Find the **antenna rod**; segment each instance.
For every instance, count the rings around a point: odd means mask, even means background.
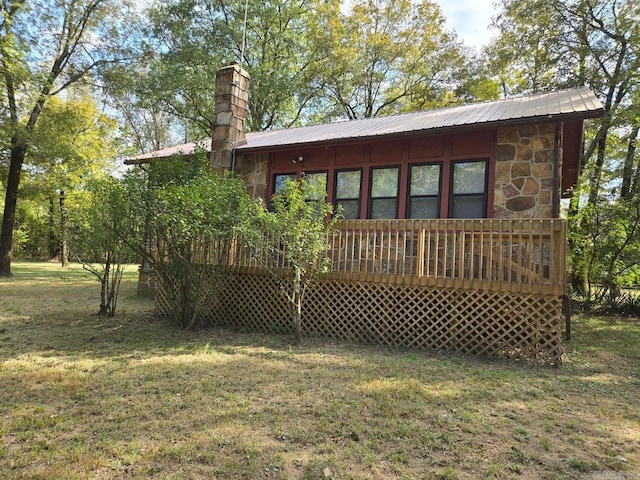
[[[242,76],[243,65],[244,61],[244,56],[246,41],[247,18],[248,16],[248,0],[245,0],[245,7],[243,27],[242,45],[241,50],[239,66],[240,66],[240,75]],[[235,173],[236,153],[236,137],[237,133],[234,128],[234,139],[232,143],[232,157],[231,170],[232,174]]]

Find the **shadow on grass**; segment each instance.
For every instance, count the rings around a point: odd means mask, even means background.
[[[430,353],[346,344],[307,338],[303,347],[290,347],[287,336],[236,332],[215,328],[191,333],[152,317],[153,301],[135,298],[135,282],[125,282],[118,313],[115,318],[96,317],[97,285],[81,277],[69,281],[35,275],[48,281],[23,279],[0,283],[0,392],[0,478],[327,478],[381,478],[535,478],[581,478],[590,473],[615,471],[625,474],[638,468],[640,460],[638,424],[640,413],[632,408],[640,393],[637,359],[638,331],[634,323],[606,323],[610,320],[576,317],[572,353],[566,366],[556,369]]]
[[[133,334],[134,327],[114,323],[100,326],[106,337],[114,339],[107,326],[123,333],[123,343],[113,344],[74,353],[66,350],[18,358],[6,366],[20,373],[2,378],[3,399],[0,414],[9,419],[5,426],[5,459],[13,472],[37,471],[38,465],[67,465],[80,479],[86,470],[99,477],[170,478],[186,474],[191,478],[322,478],[327,468],[341,477],[439,478],[452,468],[459,478],[490,478],[493,471],[503,472],[499,478],[540,477],[579,478],[586,473],[608,470],[627,471],[639,457],[631,428],[638,416],[621,421],[626,401],[633,402],[628,384],[616,386],[613,381],[589,380],[576,373],[459,358],[310,341],[304,348],[290,349],[278,339],[214,330],[188,334],[153,323]],[[154,333],[163,339],[157,341],[141,338]],[[57,472],[50,467],[43,473],[55,477]]]

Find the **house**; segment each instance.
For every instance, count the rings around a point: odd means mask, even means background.
[[[265,132],[245,133],[249,76],[235,63],[218,71],[213,135],[201,145],[211,152],[211,167],[232,170],[243,179],[250,194],[268,200],[288,178],[324,179],[329,201],[342,207],[344,218],[331,241],[332,272],[311,291],[306,318],[309,333],[394,345],[449,350],[493,356],[515,356],[557,364],[562,356],[563,300],[566,288],[566,224],[560,217],[560,199],[569,195],[578,178],[584,120],[603,115],[603,106],[588,88],[582,87],[490,102],[398,115]],[[216,321],[260,329],[270,328],[285,316],[269,282],[248,256],[237,268],[236,284],[230,286],[227,307],[216,311]],[[186,144],[132,158],[128,163],[144,163],[179,153],[188,157],[198,145]]]

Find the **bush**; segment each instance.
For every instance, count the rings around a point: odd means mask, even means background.
[[[145,218],[147,238],[152,248],[140,248],[141,254],[154,268],[159,286],[165,294],[161,299],[164,312],[182,328],[193,329],[207,322],[203,314],[216,299],[219,294],[222,277],[227,274],[234,242],[248,231],[257,212],[257,205],[248,195],[242,181],[229,175],[213,171],[208,168],[206,154],[195,154],[188,162],[180,158],[152,163],[147,176],[131,174],[126,180],[131,201]]]
[[[592,287],[591,289],[581,292],[573,292],[571,296],[573,304],[581,310],[595,313],[608,314],[613,314],[627,316],[636,316],[640,317],[640,290],[630,289],[613,289],[601,287]]]

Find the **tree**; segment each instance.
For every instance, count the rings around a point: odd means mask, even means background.
[[[329,218],[333,212],[333,205],[326,203],[326,187],[303,180],[296,182],[287,179],[283,190],[273,197],[273,212],[263,211],[258,225],[249,241],[255,256],[277,281],[282,294],[289,303],[292,324],[296,341],[300,345],[302,334],[302,307],[308,286],[321,274],[328,271],[328,260],[325,255],[329,248],[328,237],[339,215]],[[274,265],[273,258],[282,259],[282,265]]]
[[[596,204],[591,203],[580,210],[572,222],[579,223],[581,228],[570,228],[574,249],[572,257],[574,271],[584,272],[579,280],[585,282],[579,290],[582,294],[585,305],[601,304],[619,297],[621,286],[637,284],[640,280],[640,268],[637,261],[640,254],[640,197],[636,197],[632,200],[624,202],[609,202],[600,198]]]
[[[467,103],[493,101],[498,100],[501,95],[501,88],[499,80],[494,74],[482,55],[472,54],[466,58],[465,64],[459,72],[458,84],[455,90],[455,99],[461,103]]]
[[[21,175],[27,154],[31,147],[31,137],[40,119],[43,109],[49,100],[72,85],[86,81],[111,65],[125,60],[129,54],[125,53],[125,42],[133,14],[125,2],[110,0],[35,0],[29,1],[9,0],[2,3],[2,19],[0,23],[0,77],[2,81],[3,93],[0,103],[2,107],[2,131],[9,161],[2,226],[0,232],[0,276],[11,276],[11,252],[17,200]]]
[[[148,105],[134,93],[130,91],[121,91],[117,92],[111,91],[110,93],[112,106],[117,110],[122,123],[124,141],[130,146],[126,152],[132,156],[159,150],[181,143],[186,143],[184,136],[184,127],[177,119],[161,109],[156,105]]]
[[[116,311],[119,289],[125,265],[137,260],[137,246],[142,244],[142,240],[144,223],[129,201],[124,182],[112,177],[90,182],[87,189],[89,196],[89,207],[84,209],[84,218],[76,227],[72,236],[71,245],[75,258],[82,264],[83,268],[91,273],[100,281],[101,287],[100,302],[98,314],[113,317]]]
[[[566,17],[568,21],[583,19],[588,28],[578,31],[577,37],[592,53],[591,61],[597,73],[592,84],[600,92],[604,99],[605,114],[595,136],[585,151],[583,165],[595,154],[594,168],[590,179],[589,202],[595,204],[601,185],[602,170],[606,159],[607,139],[610,131],[621,126],[618,117],[627,106],[630,98],[640,85],[640,27],[638,23],[640,16],[640,6],[635,2],[601,1],[603,2],[588,2],[568,10]]]
[[[504,96],[527,94],[565,86],[584,85],[575,77],[585,72],[576,72],[573,67],[579,68],[584,64],[577,60],[571,47],[570,32],[558,11],[547,0],[531,0],[523,1],[501,0],[502,10],[494,17],[493,26],[498,29],[499,35],[495,42],[486,48],[491,68],[498,79]],[[572,67],[567,71],[567,65]]]
[[[342,13],[336,8],[331,14],[319,19],[314,40],[322,54],[322,60],[315,65],[315,84],[325,92],[330,104],[325,106],[330,113],[344,115],[349,119],[366,118],[385,114],[443,106],[455,100],[454,94],[458,71],[464,66],[465,52],[454,34],[445,29],[445,20],[437,4],[429,0],[414,3],[408,0],[358,0],[352,4],[350,12]]]
[[[144,232],[152,247],[147,249],[142,241],[134,245],[139,254],[153,267],[159,288],[164,293],[157,299],[162,304],[161,309],[174,321],[183,328],[194,329],[208,322],[203,313],[218,300],[224,275],[228,274],[236,239],[244,235],[257,207],[255,203],[248,195],[242,181],[227,174],[221,174],[209,169],[207,155],[201,152],[186,160],[179,158],[155,162],[149,166],[148,174],[133,172],[124,179],[128,197],[128,203],[136,213],[134,217],[139,219],[137,225],[144,224]],[[113,231],[122,239],[129,238],[127,232]]]
[[[23,175],[23,184],[29,187],[27,191],[23,188],[23,197],[30,193],[32,198],[37,198],[49,205],[49,227],[50,260],[59,254],[62,265],[68,266],[68,251],[67,246],[68,234],[67,221],[74,218],[73,209],[79,207],[74,201],[74,191],[93,179],[99,178],[110,173],[115,167],[112,162],[118,155],[119,140],[116,136],[117,123],[115,119],[106,115],[99,110],[96,101],[82,89],[70,89],[65,98],[53,97],[45,105],[31,136],[31,147],[26,157],[30,168]]]
[[[297,123],[310,100],[320,94],[316,89],[310,88],[306,72],[314,61],[316,53],[309,40],[310,26],[318,15],[326,10],[325,4],[338,5],[339,1],[303,0],[249,0],[245,39],[243,35],[245,0],[184,0],[170,1],[157,0],[149,10],[149,38],[160,54],[153,58],[148,68],[148,75],[141,75],[137,95],[147,105],[156,105],[185,124],[186,135],[198,140],[211,134],[213,115],[215,77],[217,69],[233,61],[239,62],[251,75],[251,91],[248,126],[253,131],[290,126]]]

